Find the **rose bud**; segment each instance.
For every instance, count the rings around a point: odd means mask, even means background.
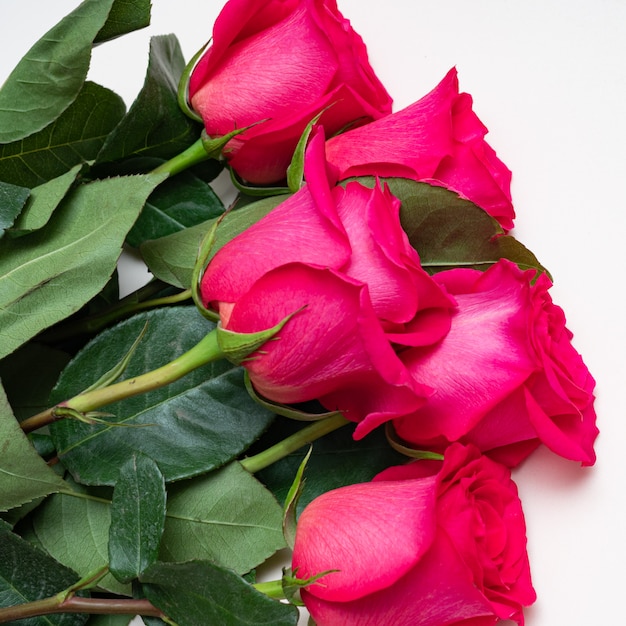
[[[549,292],[552,283],[544,273],[537,277],[534,270],[523,271],[510,261],[502,260],[483,273],[475,270],[457,269],[439,273],[435,277],[456,299],[458,307],[453,313],[450,331],[440,343],[430,349],[412,348],[402,352],[401,358],[417,381],[427,381],[437,389],[420,411],[393,421],[396,434],[417,448],[444,446],[449,442],[459,440],[473,443],[508,466],[516,465],[541,443],[563,457],[589,465],[595,463],[594,442],[597,432],[593,392],[595,383],[580,355],[573,347],[562,309],[554,304]]]
[[[218,313],[224,328],[235,333],[252,333],[271,328],[293,313],[276,340],[268,341],[244,364],[258,393],[278,403],[296,403],[316,399],[330,410],[340,410],[350,421],[359,422],[358,436],[362,436],[386,420],[415,410],[422,405],[429,388],[414,381],[393,348],[397,345],[427,345],[438,341],[449,329],[450,309],[455,305],[445,292],[421,267],[417,256],[399,222],[399,201],[379,184],[370,189],[354,182],[344,187],[330,187],[323,156],[324,136],[317,131],[310,142],[305,161],[307,185],[216,252],[202,276],[200,290],[204,305]]]
[[[511,201],[510,185],[511,173],[484,138],[487,130],[472,109],[472,99],[468,93],[459,93],[456,69],[452,69],[431,92],[413,104],[398,112],[380,119],[364,127],[357,128],[331,138],[327,143],[327,159],[339,169],[341,179],[357,176],[374,175],[382,177],[403,177],[444,186],[482,208],[499,221],[503,228],[508,230],[513,227],[514,210]]]
[[[522,608],[535,601],[526,549],[525,521],[516,486],[507,468],[481,455],[475,447],[454,444],[445,453],[444,461],[419,461],[385,470],[369,483],[352,485],[324,493],[306,507],[298,520],[292,562],[293,571],[299,579],[306,580],[327,573],[300,591],[303,600],[317,626],[433,626],[492,625],[507,619],[523,624]]]
[[[227,143],[224,154],[233,170],[248,183],[257,184],[275,183],[284,179],[296,145],[307,124],[321,112],[320,122],[330,135],[350,125],[365,123],[391,112],[391,99],[370,65],[364,42],[337,9],[335,0],[229,0],[214,24],[212,43],[191,74],[188,92],[191,106],[202,118],[209,137],[223,136],[236,129],[254,125]]]

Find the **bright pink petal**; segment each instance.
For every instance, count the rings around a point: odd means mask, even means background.
[[[242,179],[255,184],[267,184],[284,179],[287,168],[291,161],[295,147],[307,124],[320,114],[318,123],[326,129],[327,135],[331,136],[348,126],[360,126],[382,115],[375,106],[349,85],[340,84],[306,106],[287,110],[282,115],[265,121],[251,128],[228,143],[225,153],[231,167]]]
[[[392,585],[366,597],[348,602],[333,602],[320,599],[314,587],[302,591],[302,599],[318,626],[442,626],[460,623],[464,626],[492,626],[498,621],[491,605],[474,585],[469,572],[444,534],[438,534],[429,550],[415,567]],[[322,582],[332,580],[329,574]]]
[[[309,106],[327,91],[337,69],[337,61],[330,42],[319,30],[309,14],[304,8],[299,8],[281,21],[254,35],[231,46],[220,64],[214,67],[209,80],[200,85],[191,98],[191,105],[203,118],[207,132],[210,136],[225,134],[237,128],[241,128],[268,118],[277,117],[296,108]]]
[[[309,588],[310,594],[327,601],[349,602],[390,586],[415,566],[430,547],[435,531],[435,477],[416,480],[357,484],[331,491],[319,496],[305,508],[298,522],[292,565],[299,578],[307,578],[328,570],[339,570],[325,576]]]
[[[453,130],[451,116],[452,104],[458,93],[458,82],[455,70],[451,70],[436,88],[420,100],[399,112],[387,116],[367,125],[327,140],[327,159],[339,168],[341,178],[370,175],[393,176],[393,165],[401,165],[404,169],[394,175],[401,176],[407,172],[413,173],[409,177],[419,179],[431,178],[442,159],[453,150]],[[388,171],[379,169],[386,163],[390,165]]]
[[[238,300],[260,276],[278,266],[295,261],[338,268],[346,263],[350,255],[349,243],[338,221],[333,203],[323,206],[314,204],[308,189],[304,187],[262,219],[221,248],[211,261],[201,281],[201,294],[205,304],[216,302],[232,303]]]
[[[458,308],[453,317],[450,331],[439,344],[429,349],[410,349],[401,353],[401,358],[417,380],[434,388],[435,392],[418,414],[394,421],[397,433],[407,441],[416,442],[433,439],[442,435],[450,441],[457,440],[471,430],[486,413],[521,385],[538,368],[529,338],[528,308],[529,290],[528,282],[520,277],[520,272],[510,264],[497,264],[484,273],[456,270],[439,274],[437,279],[446,281],[444,275],[452,274],[450,284],[466,281],[467,293],[457,293],[451,290],[457,301]]]
[[[280,402],[291,403],[317,399],[328,405],[330,398],[340,400],[338,410],[344,411],[348,419],[359,422],[372,408],[367,404],[351,405],[351,390],[363,386],[363,397],[369,392],[363,382],[374,378],[387,403],[394,402],[395,414],[423,403],[424,390],[412,380],[388,343],[371,307],[366,286],[346,278],[330,270],[294,263],[277,268],[265,274],[236,302],[226,326],[229,330],[246,333],[259,331],[273,326],[288,315],[299,311],[287,324],[275,340],[268,341],[246,366],[258,391],[268,398]]]
[[[506,230],[512,228],[514,215],[510,191],[511,173],[484,138],[488,130],[472,110],[472,100],[469,94],[459,93],[456,70],[452,69],[431,92],[413,104],[398,112],[330,139],[327,143],[328,160],[339,168],[341,178],[372,175],[383,177],[405,177],[445,187],[472,201],[498,220]]]

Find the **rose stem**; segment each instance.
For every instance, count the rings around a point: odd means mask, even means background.
[[[159,368],[135,377],[124,380],[106,387],[95,389],[76,396],[29,418],[21,422],[20,426],[25,433],[38,429],[58,419],[61,412],[56,409],[67,409],[83,414],[120,400],[141,394],[164,386],[179,379],[188,373],[210,362],[223,358],[224,354],[219,347],[217,340],[217,331],[213,330],[191,349],[174,360]]]
[[[242,460],[241,463],[245,469],[252,473],[256,473],[304,446],[345,425],[351,423],[342,415],[338,413],[327,418],[319,420],[313,423],[265,450],[257,454]]]

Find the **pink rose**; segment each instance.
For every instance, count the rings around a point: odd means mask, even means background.
[[[427,389],[412,379],[391,344],[427,345],[440,339],[449,329],[451,300],[432,278],[425,273],[399,222],[399,201],[380,185],[370,189],[356,183],[343,187],[330,187],[323,158],[324,136],[319,132],[314,135],[306,153],[306,186],[219,250],[206,269],[200,285],[204,304],[218,312],[225,329],[246,334],[270,328],[289,315],[295,313],[274,341],[268,341],[246,366],[256,389],[267,398],[286,404],[318,399],[330,410],[340,410],[367,431],[395,416],[416,410],[423,403]]]
[[[431,92],[413,104],[398,112],[329,139],[327,143],[327,160],[340,169],[340,179],[356,176],[374,175],[382,177],[404,177],[447,187],[482,208],[499,221],[506,230],[513,228],[514,211],[511,201],[510,187],[511,173],[484,139],[487,129],[472,110],[472,97],[466,93],[459,93],[456,69],[452,69]]]
[[[598,432],[593,404],[595,383],[581,357],[573,347],[562,309],[554,304],[549,293],[551,283],[544,273],[534,282],[534,270],[521,271],[514,263],[502,260],[485,272],[459,269],[442,272],[434,277],[456,298],[458,309],[454,312],[450,331],[438,345],[424,349],[416,348],[403,351],[401,358],[416,380],[426,382],[437,389],[425,405],[413,414],[394,420],[394,426],[398,436],[417,447],[440,447],[457,440],[473,443],[502,462],[513,467],[542,442],[558,455],[590,465],[596,461],[593,445]]]
[[[189,85],[189,95],[192,107],[202,118],[209,136],[216,137],[265,120],[229,142],[224,153],[231,167],[246,181],[257,184],[273,183],[284,179],[296,145],[306,125],[328,106],[319,121],[331,134],[349,125],[365,123],[391,112],[391,99],[369,64],[365,44],[338,10],[335,0],[229,0],[214,24],[212,43],[193,71]]]
[[[523,624],[522,608],[535,601],[526,549],[525,520],[516,487],[505,467],[481,455],[475,447],[453,444],[446,452],[443,462],[422,461],[387,469],[370,483],[350,485],[321,495],[306,507],[298,520],[292,566],[298,578],[304,579],[335,569],[301,591],[302,599],[318,626],[488,626],[507,618]]]

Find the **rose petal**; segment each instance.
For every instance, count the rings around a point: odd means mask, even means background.
[[[326,575],[309,588],[309,593],[324,600],[348,602],[388,587],[416,565],[429,548],[435,532],[434,502],[436,478],[431,478],[393,482],[379,482],[353,485],[328,492],[318,497],[305,508],[298,522],[292,565],[299,578],[307,578],[328,570],[341,570]]]

